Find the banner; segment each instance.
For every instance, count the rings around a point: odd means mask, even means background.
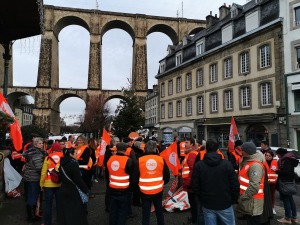
[[[232,115],[231,122],[230,131],[228,145],[228,150],[229,152],[233,152],[234,150],[234,145],[236,140],[240,139],[239,138],[238,134],[238,130],[233,116]],[[236,138],[237,135],[237,139]]]
[[[160,156],[164,158],[169,168],[174,176],[178,175],[178,170],[181,168],[177,152],[177,143],[175,142],[173,142],[169,147],[160,153]]]
[[[103,165],[105,150],[106,152],[106,146],[109,145],[110,145],[111,138],[105,129],[103,129],[103,132],[100,146],[100,150],[98,156],[98,166],[102,166]]]
[[[0,111],[14,118],[14,123],[10,125],[10,136],[12,140],[15,150],[19,151],[22,149],[22,145],[23,141],[21,130],[18,122],[14,114],[9,105],[4,97],[2,93],[0,93]]]

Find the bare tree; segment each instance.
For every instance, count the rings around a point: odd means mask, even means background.
[[[84,121],[82,125],[83,130],[87,132],[93,133],[93,136],[97,138],[104,127],[106,123],[106,121],[110,111],[109,105],[105,105],[106,96],[104,95],[100,95],[96,96],[91,96],[87,104],[84,116]]]

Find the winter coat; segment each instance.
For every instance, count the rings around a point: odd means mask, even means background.
[[[299,162],[298,161],[293,153],[288,153],[283,156],[283,157],[279,159],[278,164],[278,168],[280,169],[275,172],[278,174],[278,180],[285,182],[290,182],[294,181],[295,177],[294,168],[295,167],[297,166]]]
[[[254,199],[253,196],[254,195],[258,192],[260,185],[261,180],[263,176],[265,176],[264,166],[263,168],[259,163],[255,163],[249,168],[248,173],[249,180],[249,185],[245,192],[241,195],[238,201],[237,211],[243,214],[254,216],[260,215],[263,213],[264,199]],[[262,154],[258,152],[248,157],[243,157],[243,159],[241,163],[241,168],[243,168],[248,162],[255,161],[263,162],[261,155]]]
[[[192,175],[192,187],[193,191],[198,197],[203,206],[208,209],[217,210],[223,210],[229,208],[232,204],[236,203],[239,195],[239,185],[238,178],[231,164],[227,160],[223,160],[220,154],[213,152],[207,152],[204,157],[203,160],[199,161],[195,164],[194,169]]]
[[[43,163],[45,156],[45,151],[36,147],[32,147],[34,148],[29,149],[21,155],[26,159],[26,162],[24,166],[23,175],[25,181],[28,182],[38,182],[40,181],[41,171]]]
[[[87,215],[86,206],[82,203],[81,198],[77,189],[75,185],[66,177],[62,171],[61,166],[64,170],[68,176],[81,190],[83,192],[87,194],[89,190],[82,179],[78,163],[74,158],[67,156],[62,158],[61,158],[59,171],[60,179],[62,183],[61,188],[61,196],[62,216],[62,220],[60,224],[67,225],[88,225],[87,219]]]

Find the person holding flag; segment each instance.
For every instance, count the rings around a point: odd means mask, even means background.
[[[197,219],[197,204],[196,197],[192,190],[191,183],[193,170],[196,158],[198,154],[197,147],[195,143],[195,139],[193,138],[187,138],[185,142],[185,154],[186,154],[185,158],[182,163],[182,172],[183,186],[183,190],[187,192],[190,205],[191,213],[191,218],[189,218],[189,221],[194,224],[196,223]]]

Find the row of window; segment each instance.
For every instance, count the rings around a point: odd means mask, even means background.
[[[153,117],[145,120],[145,124],[155,124],[156,122],[156,117]]]
[[[267,68],[271,66],[270,44],[266,44],[258,48],[259,50],[260,62],[259,64],[261,69]],[[248,74],[250,71],[250,55],[249,51],[244,51],[239,56],[240,74]],[[223,60],[223,73],[224,79],[228,79],[233,77],[233,64],[232,57],[228,57]],[[217,63],[214,63],[209,66],[209,82],[214,83],[218,81],[218,76]],[[196,75],[196,86],[198,87],[204,85],[204,75],[203,68],[197,70]],[[186,90],[192,89],[192,74],[188,73],[186,76]],[[182,91],[182,78],[177,76],[176,81],[176,92],[178,93]],[[173,80],[168,80],[168,95],[173,95]],[[161,83],[161,97],[165,97],[165,83]],[[299,49],[299,55],[300,53],[300,47]]]
[[[266,82],[259,85],[260,90],[260,103],[262,107],[267,106],[272,106],[272,88],[270,82]],[[240,95],[240,109],[247,109],[251,108],[251,86],[243,86],[239,89]],[[224,111],[232,111],[234,106],[233,105],[233,90],[229,89],[224,91]],[[218,93],[215,92],[210,94],[210,113],[217,113],[219,110],[219,100]],[[204,113],[204,96],[197,96],[197,114],[201,114]],[[191,117],[192,113],[192,104],[193,106],[192,98],[188,97],[190,98],[186,98],[186,115]],[[176,101],[176,116],[181,118],[182,114],[182,100]],[[173,117],[173,103],[169,101],[168,106],[168,117],[171,118]],[[161,104],[161,118],[164,119],[165,117],[165,104]]]
[[[157,115],[156,114],[156,107],[151,109],[150,109],[146,111],[146,113],[145,117],[149,117]]]

